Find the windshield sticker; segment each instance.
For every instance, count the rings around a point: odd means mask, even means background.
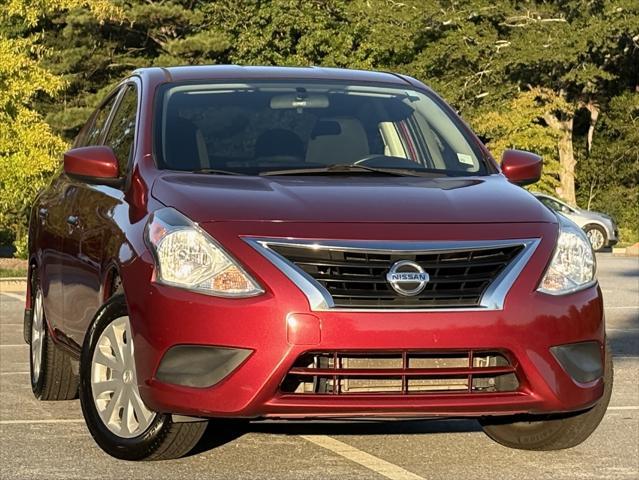
[[[460,163],[473,166],[475,164],[471,155],[461,153],[457,153],[457,156]]]

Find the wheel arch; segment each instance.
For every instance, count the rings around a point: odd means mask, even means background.
[[[110,261],[107,265],[102,283],[102,304],[106,303],[111,297],[117,293],[124,293],[122,285],[123,280],[119,266],[115,261]]]
[[[596,220],[590,220],[582,226],[582,228],[585,232],[589,227],[596,227],[594,226],[601,228],[604,232],[606,236],[606,240],[608,240],[609,236],[610,236],[607,228],[603,223]]]

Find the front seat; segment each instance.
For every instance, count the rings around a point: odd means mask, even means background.
[[[299,136],[290,130],[282,129],[270,129],[265,131],[257,138],[254,151],[254,159],[278,161],[287,161],[302,162],[305,157],[306,148],[304,143]]]
[[[178,170],[184,170],[191,171],[209,167],[209,161],[207,149],[202,132],[194,123],[181,117],[174,116],[169,118],[166,126],[164,158],[167,167]]]
[[[316,130],[311,134],[306,159],[307,163],[320,164],[351,164],[371,154],[369,147],[367,134],[361,122],[354,118],[333,118],[325,119],[316,126]],[[335,125],[325,131],[321,131],[323,126]]]

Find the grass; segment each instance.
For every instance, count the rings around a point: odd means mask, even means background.
[[[620,236],[619,243],[615,246],[621,248],[631,246],[638,242],[639,242],[639,232],[638,230],[625,227],[619,227],[619,238]]]
[[[13,258],[0,258],[0,278],[23,277],[27,277],[27,261],[25,260]]]
[[[18,269],[0,268],[0,278],[22,277],[26,277],[27,275],[27,270],[25,269]]]

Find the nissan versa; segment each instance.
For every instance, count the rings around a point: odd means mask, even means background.
[[[562,449],[582,443],[600,423],[610,399],[613,375],[610,352],[606,349],[602,297],[595,276],[595,259],[586,235],[574,223],[552,212],[521,187],[539,179],[543,161],[534,154],[509,149],[498,166],[484,146],[446,103],[419,81],[402,75],[336,69],[207,66],[141,69],[122,82],[95,111],[64,157],[63,168],[36,200],[30,220],[30,266],[24,330],[30,349],[32,390],[40,400],[61,400],[79,397],[88,428],[99,446],[114,457],[132,460],[173,458],[184,455],[200,440],[209,418],[288,419],[374,417],[407,418],[476,417],[490,437],[508,447],[538,450]]]

